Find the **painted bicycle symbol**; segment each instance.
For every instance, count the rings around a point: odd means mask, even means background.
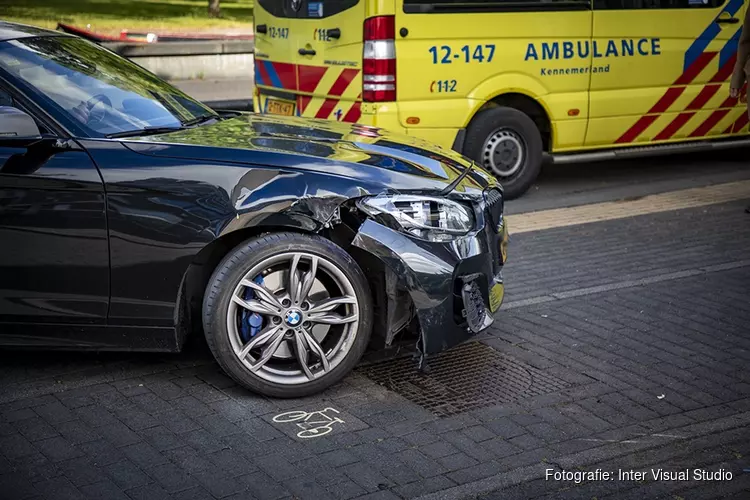
[[[337,410],[329,407],[323,410],[310,412],[300,411],[292,411],[276,415],[272,420],[277,423],[286,423],[297,422],[296,425],[302,430],[297,433],[297,437],[304,439],[324,436],[333,430],[333,425],[337,423],[345,423],[343,420],[335,416],[329,416],[326,412],[341,413]]]

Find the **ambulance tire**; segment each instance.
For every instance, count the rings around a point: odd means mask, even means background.
[[[506,199],[514,199],[525,193],[532,185],[540,173],[543,159],[543,143],[540,131],[535,123],[527,114],[514,108],[498,107],[482,111],[475,116],[467,130],[463,153],[474,160],[497,178],[503,187]]]

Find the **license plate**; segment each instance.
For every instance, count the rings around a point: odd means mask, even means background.
[[[287,116],[293,116],[295,111],[295,102],[282,101],[273,99],[268,99],[266,105],[266,112],[270,114],[282,115]]]
[[[502,262],[500,263],[504,264],[507,259],[507,249],[509,237],[508,229],[507,224],[507,219],[504,219],[502,225],[501,232],[501,236],[499,246]]]
[[[489,298],[490,310],[493,314],[499,309],[503,301],[504,297],[504,284],[495,284],[490,291]]]

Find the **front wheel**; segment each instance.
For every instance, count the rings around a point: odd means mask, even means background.
[[[532,119],[524,113],[514,108],[498,107],[482,111],[475,116],[468,128],[464,149],[464,153],[495,175],[502,185],[507,199],[517,198],[527,191],[539,175],[543,157],[543,145],[540,131]]]
[[[363,354],[368,343],[372,324],[372,307],[368,284],[359,266],[343,249],[323,237],[293,233],[277,233],[256,238],[239,245],[219,264],[209,283],[203,305],[204,329],[208,345],[221,367],[242,385],[261,394],[278,397],[300,397],[317,393],[335,383],[351,371]]]

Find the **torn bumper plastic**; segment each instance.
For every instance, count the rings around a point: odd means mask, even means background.
[[[450,242],[430,242],[415,238],[369,219],[362,224],[351,244],[378,258],[398,278],[398,286],[406,290],[411,297],[421,329],[423,354],[436,353],[458,344],[490,326],[493,321],[492,314],[498,310],[502,302],[504,293],[502,270],[506,255],[507,229],[504,220],[501,216],[497,221],[487,220],[482,229]]]

